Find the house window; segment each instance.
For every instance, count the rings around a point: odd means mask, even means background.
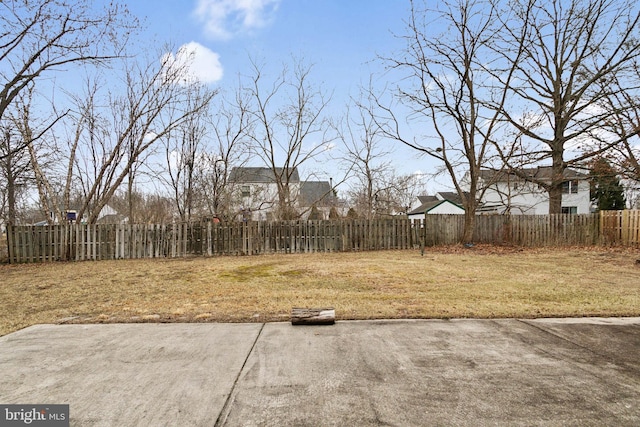
[[[241,188],[242,197],[244,198],[246,197],[250,197],[250,186],[246,185],[243,185]]]
[[[563,194],[577,194],[578,192],[578,180],[573,180],[569,181],[564,181],[562,184],[562,190]]]
[[[577,214],[577,207],[575,206],[572,206],[568,207],[562,207],[562,214]]]

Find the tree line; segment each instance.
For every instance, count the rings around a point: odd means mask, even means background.
[[[640,181],[638,135],[640,131],[638,93],[640,82],[640,13],[635,2],[627,0],[447,0],[435,2],[410,1],[405,33],[396,35],[405,42],[405,50],[377,58],[387,71],[350,100],[340,117],[331,117],[331,93],[313,80],[313,66],[298,57],[274,71],[258,58],[251,58],[250,69],[238,77],[236,87],[213,88],[191,77],[188,63],[195,53],[166,44],[152,52],[138,35],[139,21],[117,2],[99,9],[86,0],[63,3],[52,0],[10,0],[0,3],[0,214],[5,223],[25,222],[29,206],[51,221],[62,221],[64,211],[75,207],[78,216],[95,223],[108,204],[133,222],[157,222],[214,216],[225,219],[236,218],[238,190],[230,180],[232,168],[258,164],[272,171],[277,189],[275,213],[284,220],[300,216],[292,187],[294,174],[319,160],[334,165],[332,191],[342,184],[342,196],[354,214],[367,218],[405,212],[424,188],[424,176],[398,173],[389,156],[397,143],[411,148],[417,154],[437,159],[442,167],[433,173],[446,175],[460,195],[465,209],[465,241],[473,235],[474,219],[483,193],[492,183],[481,180],[481,170],[505,171],[532,182],[549,194],[549,213],[560,213],[564,170],[576,168],[612,177],[592,192],[597,199],[613,179]],[[551,180],[540,180],[520,172],[526,167],[544,164],[552,168]],[[323,171],[305,170],[309,178]]]
[[[640,39],[640,13],[636,2],[624,0],[446,0],[435,2],[411,1],[411,11],[407,22],[406,51],[384,60],[402,73],[401,84],[396,84],[390,100],[381,95],[377,97],[377,123],[385,135],[440,161],[462,198],[466,217],[464,240],[471,240],[475,215],[483,192],[494,183],[481,181],[481,170],[505,171],[540,187],[549,195],[549,214],[560,214],[565,170],[570,168],[591,170],[591,163],[605,161],[614,167],[618,175],[637,182],[640,178],[637,138],[640,128],[638,104]],[[401,123],[407,118],[415,124],[423,124],[429,129],[422,138],[410,138],[403,133]],[[551,178],[542,180],[523,173],[526,166],[541,165],[551,166]]]

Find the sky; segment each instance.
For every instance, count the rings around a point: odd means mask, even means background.
[[[290,64],[295,56],[313,65],[311,77],[314,83],[332,95],[332,113],[338,116],[343,115],[350,96],[358,96],[360,86],[367,86],[370,74],[383,75],[386,66],[377,57],[390,55],[404,48],[404,43],[398,36],[406,32],[405,21],[409,14],[409,2],[405,0],[200,0],[182,1],[156,0],[134,0],[128,5],[131,12],[143,20],[142,38],[162,42],[168,42],[177,47],[187,46],[189,50],[195,52],[194,73],[203,81],[214,87],[232,88],[236,85],[239,73],[248,73],[249,57],[257,58],[277,70],[281,70],[282,64]],[[417,153],[394,142],[390,159],[398,174],[427,172],[434,167],[432,160],[418,157]],[[429,183],[428,187],[436,186],[438,190],[446,189],[436,183]],[[385,77],[377,77],[378,84],[385,85]],[[325,171],[327,179],[334,171]]]

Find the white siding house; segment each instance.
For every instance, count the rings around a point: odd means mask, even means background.
[[[286,172],[281,168],[276,168],[275,173],[272,169],[264,167],[236,167],[230,172],[229,181],[233,190],[233,210],[238,213],[240,219],[257,221],[271,219],[274,212],[278,207],[278,191],[276,174],[280,175]],[[289,188],[291,200],[297,200],[300,192],[300,181],[298,171],[295,169],[290,171]]]
[[[230,187],[233,194],[233,210],[238,213],[238,219],[257,221],[274,219],[278,206],[278,190],[276,173],[279,177],[287,172],[280,168],[276,168],[275,173],[272,169],[264,167],[237,167],[232,170],[229,179]],[[314,208],[317,214],[323,219],[328,219],[331,209],[335,208],[339,215],[344,215],[346,210],[344,201],[338,199],[330,181],[300,181],[297,169],[293,169],[290,173],[289,180],[290,201],[298,217],[306,219]]]
[[[432,196],[419,196],[418,198],[421,205],[407,213],[409,219],[423,219],[426,214],[464,214],[465,210],[462,206],[460,198],[456,193],[446,192],[439,192]]]
[[[541,187],[534,183],[521,178],[512,173],[483,170],[481,174],[480,187],[488,186],[480,201],[479,213],[493,213],[528,214],[549,214],[549,200],[548,193]],[[564,173],[562,204],[563,213],[574,214],[587,214],[591,212],[590,187],[587,175],[567,168]],[[521,170],[533,179],[550,182],[551,167],[537,167]]]

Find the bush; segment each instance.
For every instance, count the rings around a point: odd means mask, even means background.
[[[351,219],[358,219],[359,217],[358,213],[357,212],[354,208],[350,208],[348,212],[347,213],[346,218]]]
[[[322,214],[321,213],[315,205],[313,205],[311,209],[310,213],[308,217],[308,220],[322,220],[323,218]]]

